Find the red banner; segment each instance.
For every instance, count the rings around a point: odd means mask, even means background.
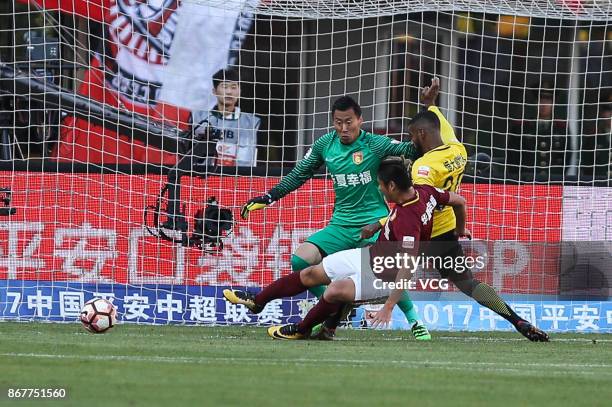
[[[164,152],[156,148],[145,146],[143,142],[120,135],[114,131],[91,123],[86,120],[68,116],[62,123],[60,131],[60,139],[54,148],[53,156],[64,161],[72,161],[107,164],[112,163],[128,164],[133,162],[140,163],[162,163],[168,165],[176,164],[176,158],[175,154]],[[161,102],[151,106],[140,106],[132,105],[122,99],[118,93],[105,85],[104,72],[98,60],[94,58],[92,62],[92,67],[86,72],[84,80],[79,89],[79,93],[114,107],[129,107],[133,112],[146,115],[154,119],[183,129],[187,128],[187,123],[190,112]]]
[[[223,252],[216,254],[203,253],[199,249],[182,247],[151,237],[143,227],[144,207],[155,203],[156,197],[165,182],[165,177],[140,175],[8,173],[0,173],[0,186],[13,189],[13,204],[17,209],[17,215],[0,219],[0,279],[17,279],[57,281],[110,282],[125,284],[210,284],[263,285],[290,271],[290,255],[309,234],[325,226],[333,211],[333,191],[328,180],[313,180],[269,208],[253,213],[248,221],[238,220]],[[465,185],[463,194],[467,197],[469,206],[469,223],[476,240],[476,251],[487,252],[489,261],[476,276],[510,293],[552,293],[557,287],[556,244],[560,239],[561,219],[561,187]],[[182,192],[187,214],[193,215],[209,196],[216,196],[223,207],[232,209],[237,220],[240,205],[253,196],[263,193],[277,182],[278,178],[228,177],[202,179],[185,177]],[[516,237],[517,242],[480,241]]]
[[[17,0],[23,3],[28,3],[28,2],[37,4],[38,6],[47,10],[58,10],[63,12],[75,14],[87,18],[99,21],[102,21],[104,13],[110,6],[112,0]]]

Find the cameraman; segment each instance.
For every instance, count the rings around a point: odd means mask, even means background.
[[[213,86],[213,93],[217,99],[217,103],[211,111],[197,111],[192,113],[192,122],[194,126],[206,120],[211,127],[222,130],[222,139],[217,143],[216,148],[217,155],[215,164],[221,166],[235,166],[254,167],[257,163],[257,133],[260,126],[261,120],[253,114],[241,112],[240,107],[237,106],[240,96],[240,89],[238,72],[231,70],[220,70],[212,76]],[[209,156],[209,166],[213,159]]]
[[[207,173],[210,169],[220,166],[243,166],[252,167],[257,165],[257,134],[261,121],[255,114],[243,113],[237,105],[240,97],[240,89],[238,71],[221,69],[212,76],[213,86],[213,93],[217,99],[217,103],[212,110],[204,111],[193,111],[192,116],[192,129],[189,133],[192,137],[192,149],[181,158],[176,166],[171,169],[168,175],[168,193],[167,220],[161,224],[161,228],[176,230],[187,231],[187,223],[184,215],[180,211],[181,202],[180,185],[180,178],[187,173],[192,174],[195,169],[199,173]]]

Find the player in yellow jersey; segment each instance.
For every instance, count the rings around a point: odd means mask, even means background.
[[[414,145],[421,156],[412,165],[411,173],[414,185],[427,185],[457,193],[467,161],[466,148],[458,141],[450,124],[433,104],[438,94],[439,84],[438,78],[433,78],[431,86],[423,89],[422,100],[428,108],[415,116],[408,125],[408,131]],[[465,267],[465,263],[454,259],[464,258],[463,250],[455,231],[456,223],[455,213],[450,206],[438,207],[434,212],[431,240],[426,255],[439,257],[443,259],[452,258],[452,263],[447,261],[435,263],[441,276],[450,280],[464,293],[509,321],[523,335],[531,341],[549,341],[548,335],[527,321],[519,317],[503,299],[489,285],[474,278],[470,269]],[[373,224],[364,228],[366,236],[373,231],[379,229],[379,225]]]
[[[423,184],[453,192],[458,191],[467,161],[467,153],[465,147],[458,140],[451,125],[440,111],[438,107],[434,104],[439,92],[439,78],[432,78],[431,86],[423,88],[421,95],[421,102],[427,106],[427,116],[432,117],[436,116],[438,120],[439,133],[441,144],[433,148],[426,141],[419,145],[414,140],[425,133],[415,134],[410,133],[410,126],[408,129],[419,157],[412,166],[411,176],[415,185]],[[456,222],[452,208],[447,206],[436,211],[433,225],[432,238],[454,232]],[[423,112],[414,119],[426,113]]]

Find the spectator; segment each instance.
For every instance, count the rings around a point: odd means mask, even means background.
[[[569,133],[567,122],[563,120],[554,119],[554,97],[553,90],[549,88],[544,88],[535,94],[538,101],[536,117],[513,121],[508,140],[507,163],[519,172],[521,180],[532,181],[536,178],[542,180],[559,179],[563,177],[570,155],[568,137]]]
[[[257,134],[261,121],[257,116],[249,113],[242,112],[238,104],[240,96],[240,89],[238,73],[232,70],[220,70],[213,75],[213,93],[217,99],[217,103],[211,111],[196,111],[192,113],[192,122],[194,126],[206,120],[213,127],[222,131],[223,136],[216,146],[217,153],[216,164],[226,166],[257,166]],[[194,131],[203,130],[204,126]]]
[[[611,166],[612,154],[611,146],[612,130],[612,106],[608,103],[600,104],[599,113],[599,117],[596,124],[595,134],[583,134],[580,156],[580,172],[583,176],[601,179],[607,179],[612,177],[612,170]]]
[[[240,91],[238,72],[231,70],[220,70],[212,76],[213,86],[213,93],[217,99],[217,103],[212,110],[192,112],[192,135],[203,135],[210,126],[220,131],[221,138],[214,145],[198,143],[199,146],[206,146],[204,151],[198,151],[195,147],[182,158],[168,173],[168,192],[167,219],[161,226],[166,229],[186,231],[187,227],[185,216],[180,210],[182,204],[180,178],[184,175],[193,171],[197,173],[206,173],[209,168],[217,165],[224,166],[241,166],[254,167],[257,163],[257,134],[261,121],[258,117],[252,114],[242,112],[238,106]],[[210,147],[214,147],[216,154],[212,154]]]

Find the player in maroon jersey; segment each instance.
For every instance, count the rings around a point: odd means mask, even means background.
[[[284,339],[302,339],[307,337],[312,327],[338,312],[344,303],[363,302],[388,297],[384,307],[375,318],[375,324],[388,322],[393,308],[401,296],[404,289],[381,288],[383,281],[396,283],[400,280],[409,281],[412,271],[410,266],[386,267],[384,272],[378,272],[378,259],[382,257],[392,258],[397,254],[407,253],[410,257],[417,254],[421,242],[430,240],[434,209],[439,205],[452,205],[457,217],[457,234],[469,237],[469,232],[465,230],[465,200],[457,194],[425,185],[413,186],[409,173],[402,158],[388,158],[381,163],[378,172],[379,187],[388,201],[395,202],[396,206],[389,215],[376,244],[365,249],[354,249],[337,252],[324,258],[322,263],[278,279],[256,295],[243,292],[238,296],[232,294],[231,290],[224,290],[225,297],[232,302],[242,304],[255,313],[261,312],[266,304],[274,299],[296,295],[313,286],[324,284],[329,286],[317,304],[308,313],[300,323],[269,327],[268,332],[273,338]]]

